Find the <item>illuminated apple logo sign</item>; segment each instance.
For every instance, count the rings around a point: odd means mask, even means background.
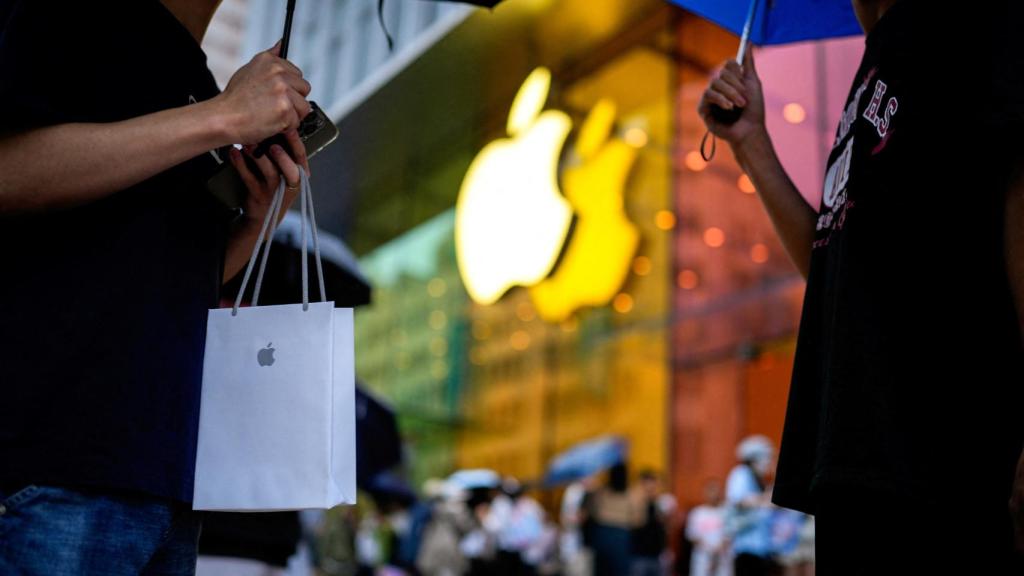
[[[620,140],[609,138],[617,114],[613,103],[601,100],[588,116],[575,145],[573,163],[564,173],[565,197],[558,185],[558,161],[573,122],[562,111],[542,111],[550,88],[551,74],[544,68],[535,70],[522,86],[512,106],[508,123],[509,138],[488,144],[473,161],[462,185],[456,208],[456,251],[460,272],[470,297],[479,304],[492,304],[513,286],[530,287],[530,295],[542,319],[561,322],[582,306],[607,305],[624,282],[639,241],[638,229],[625,215],[623,197],[626,180],[636,158],[636,150]],[[577,221],[567,246],[567,238],[574,215]]]
[[[550,274],[564,245],[572,219],[572,209],[558,188],[557,171],[561,150],[572,126],[571,118],[561,111],[542,111],[550,87],[551,73],[542,67],[532,73],[521,88],[512,106],[507,126],[510,138],[495,141],[487,145],[472,163],[463,182],[456,206],[455,240],[458,264],[468,292],[472,299],[483,304],[492,304],[515,285],[529,286],[538,283]]]
[[[272,343],[268,343],[267,347],[258,351],[257,358],[258,364],[262,367],[267,367],[272,366],[275,362],[274,354],[275,350],[272,346]]]

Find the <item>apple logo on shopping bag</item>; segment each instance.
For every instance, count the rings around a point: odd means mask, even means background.
[[[274,356],[275,348],[272,347],[272,343],[268,343],[267,347],[260,350],[257,355],[258,364],[262,367],[272,366],[274,364],[275,360]]]

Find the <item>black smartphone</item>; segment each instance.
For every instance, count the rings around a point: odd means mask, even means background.
[[[314,102],[310,102],[312,110],[302,121],[298,128],[298,133],[306,148],[307,158],[311,159],[319,152],[334,141],[339,135],[337,127],[320,107]],[[228,208],[234,210],[242,207],[247,193],[247,189],[238,172],[230,162],[226,161],[220,167],[215,175],[207,181],[207,190],[221,201]],[[259,176],[259,169],[248,156],[243,155],[250,169]],[[286,142],[283,148],[290,153]]]

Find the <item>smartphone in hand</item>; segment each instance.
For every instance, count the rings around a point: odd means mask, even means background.
[[[302,121],[298,128],[299,136],[306,148],[307,158],[311,159],[319,152],[336,140],[339,134],[337,127],[320,107],[314,102],[310,102],[312,110]],[[225,162],[220,167],[216,174],[207,181],[207,189],[228,208],[234,210],[242,207],[247,193],[247,189],[238,172],[230,162]],[[260,171],[248,156],[243,155],[251,170],[259,176]],[[281,140],[282,149],[290,153],[290,147],[283,137],[278,136]]]

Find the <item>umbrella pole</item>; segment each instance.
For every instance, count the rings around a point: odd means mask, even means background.
[[[286,15],[283,34],[281,40],[280,57],[283,59],[287,59],[293,20],[293,17],[296,5],[296,0],[288,0],[286,10]]]
[[[279,57],[283,59],[287,59],[294,14],[296,4],[296,0],[288,0],[286,8],[286,14],[283,33],[280,42],[280,50]],[[277,134],[262,141],[251,154],[256,158],[261,158],[267,153],[272,145],[277,144],[288,151],[289,145],[283,135]]]
[[[757,8],[759,4],[759,0],[752,0],[745,23],[741,37],[740,43],[736,60],[738,64],[742,65],[745,59],[746,53],[748,49],[753,23],[756,16]]]

